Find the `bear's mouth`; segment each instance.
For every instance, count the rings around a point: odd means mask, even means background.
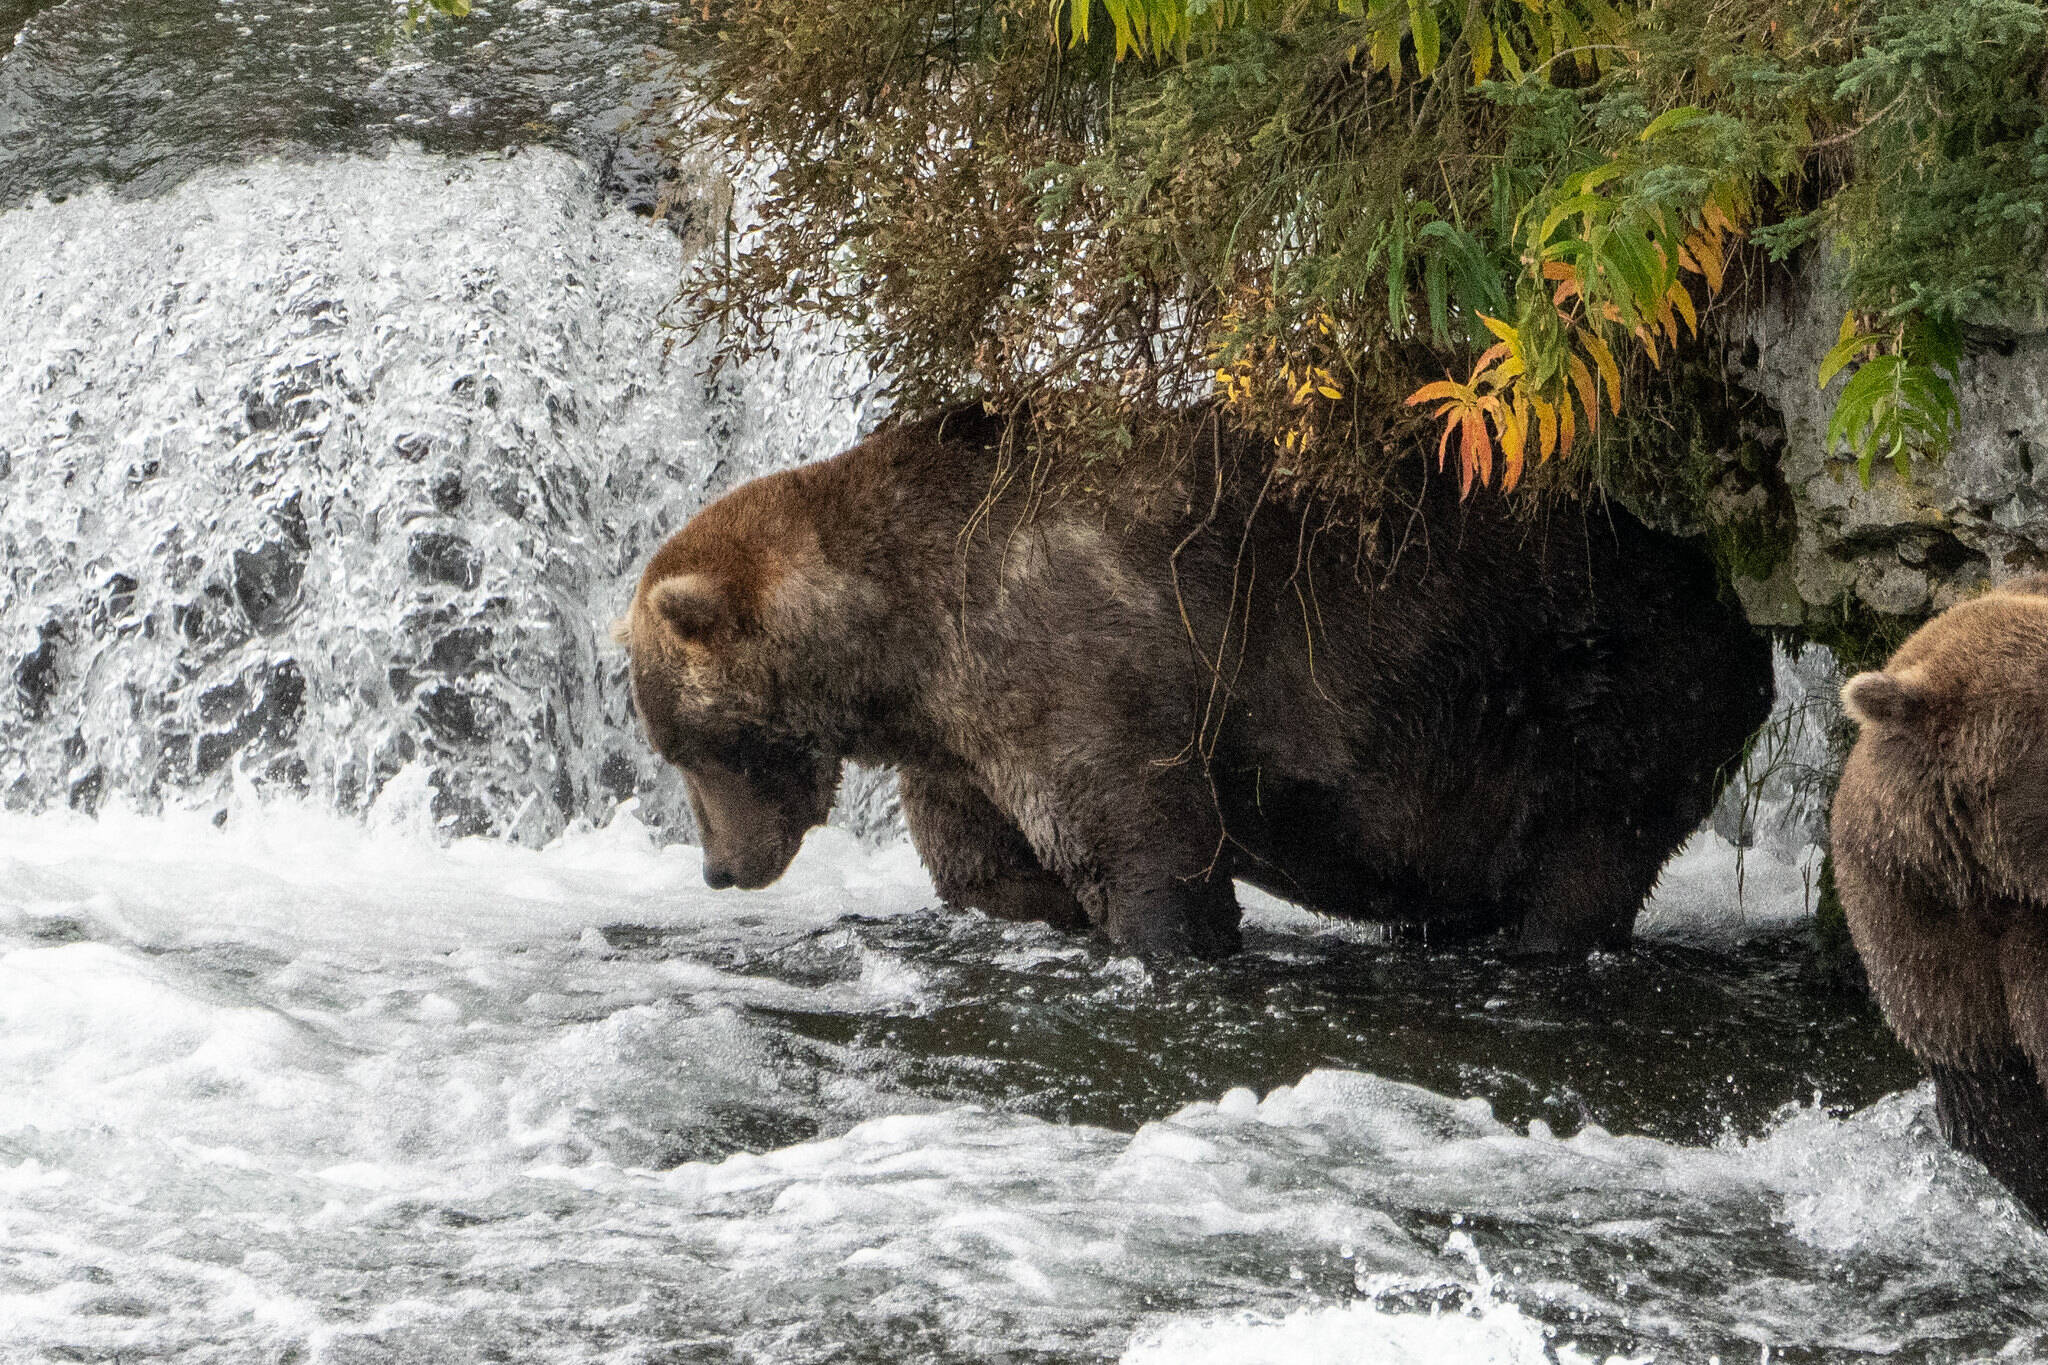
[[[704,881],[714,889],[762,889],[780,878],[792,862],[808,829],[822,822],[829,805],[829,793],[763,792],[751,773],[716,763],[703,763],[683,770],[704,853]]]

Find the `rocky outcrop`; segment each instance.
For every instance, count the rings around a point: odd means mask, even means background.
[[[1728,366],[1738,383],[1768,401],[1778,416],[1773,486],[1790,513],[1774,519],[1775,552],[1735,564],[1737,589],[1753,622],[1803,628],[1866,612],[1910,622],[1936,612],[1988,585],[2048,567],[2048,318],[2014,319],[2004,326],[1973,329],[1957,386],[1963,424],[1953,448],[1941,459],[1915,457],[1907,480],[1880,461],[1865,487],[1850,455],[1826,451],[1823,436],[1844,376],[1824,390],[1815,383],[1819,362],[1834,342],[1845,305],[1823,268],[1812,267],[1734,324]],[[1760,517],[1764,494],[1755,489],[1719,494],[1712,515],[1733,524]]]

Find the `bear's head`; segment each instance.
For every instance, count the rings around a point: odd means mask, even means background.
[[[2035,576],[1955,606],[1915,632],[1881,670],[1857,674],[1843,688],[1844,707],[1863,729],[1854,763],[1882,788],[1879,800],[1894,866],[1915,866],[1957,895],[1986,895],[2048,901],[2048,576]]]
[[[681,530],[650,560],[628,612],[612,627],[613,638],[628,648],[633,704],[649,744],[683,773],[703,844],[705,881],[714,888],[767,886],[785,872],[808,830],[824,822],[836,794],[841,764],[805,726],[800,708],[790,705],[803,660],[805,636],[821,610],[828,583],[813,528],[775,496],[774,479],[748,485],[709,507]]]

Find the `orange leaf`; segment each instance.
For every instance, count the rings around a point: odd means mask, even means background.
[[[1467,412],[1463,418],[1461,444],[1461,460],[1463,467],[1462,495],[1469,492],[1476,469],[1479,483],[1483,485],[1491,481],[1492,459],[1492,445],[1483,415],[1476,409]]]
[[[1620,390],[1621,385],[1618,367],[1610,350],[1603,339],[1589,329],[1579,329],[1577,334],[1596,365],[1601,379],[1607,386],[1610,409],[1615,415],[1619,415]]]
[[[1573,407],[1568,397],[1558,405],[1559,426],[1559,456],[1568,455],[1574,443],[1576,431],[1576,423]]]
[[[1711,293],[1718,293],[1722,286],[1724,275],[1724,258],[1719,236],[1700,232],[1689,239],[1688,245],[1698,262],[1699,273],[1704,275]]]
[[[1412,393],[1405,401],[1405,405],[1412,405],[1440,398],[1446,398],[1463,401],[1469,398],[1471,393],[1469,386],[1447,379],[1426,385]]]
[[[1568,353],[1567,358],[1568,371],[1588,420],[1589,430],[1597,430],[1598,412],[1598,394],[1594,380],[1584,361],[1575,353]]]

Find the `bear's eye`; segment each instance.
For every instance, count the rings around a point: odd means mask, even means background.
[[[709,757],[715,762],[742,775],[755,785],[768,785],[788,774],[806,771],[811,763],[811,750],[801,743],[755,731],[743,731],[725,738],[715,746]]]

